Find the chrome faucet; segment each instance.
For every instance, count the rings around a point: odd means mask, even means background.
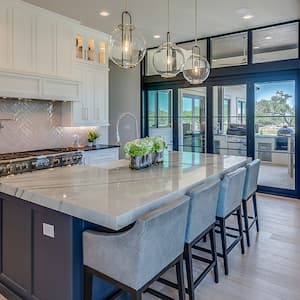
[[[133,114],[129,112],[123,112],[119,117],[117,121],[116,128],[116,133],[117,145],[120,145],[120,137],[119,128],[120,122],[124,117],[128,116],[132,118],[135,122],[136,139],[140,138],[139,137],[138,125],[138,121],[134,114]]]

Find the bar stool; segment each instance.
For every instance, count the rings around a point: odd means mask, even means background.
[[[219,280],[218,276],[217,255],[216,251],[215,228],[216,211],[220,186],[220,179],[215,179],[209,182],[200,184],[186,193],[190,198],[187,227],[185,237],[185,242],[184,259],[185,259],[188,287],[186,291],[189,295],[190,300],[195,300],[195,289],[213,268],[216,284]],[[203,262],[208,264],[204,271],[199,275],[197,279],[194,279],[193,272],[193,259]],[[208,233],[210,237],[211,250],[202,248],[195,245]],[[192,253],[192,249],[195,249],[206,252],[210,251],[212,258],[208,259]],[[160,277],[159,282],[177,289],[177,285],[170,281]]]
[[[259,231],[259,227],[257,207],[256,195],[259,170],[260,165],[260,161],[261,160],[257,159],[247,165],[246,168],[247,169],[244,187],[242,202],[245,231],[247,242],[247,246],[250,247],[250,230],[256,222],[256,228],[258,233]],[[254,216],[249,216],[248,214],[247,203],[249,199],[252,199],[254,214]],[[249,225],[249,219],[253,221]]]
[[[122,290],[127,292],[131,295],[131,299],[138,300],[142,299],[142,293],[148,292],[162,299],[171,299],[171,298],[149,288],[149,286],[171,267],[176,266],[177,279],[179,288],[179,300],[185,299],[183,268],[183,260],[184,242],[189,202],[189,197],[184,196],[138,219],[134,226],[127,231],[119,233],[113,234],[97,232],[88,230],[83,233],[84,286],[84,299],[88,300],[92,299],[92,279],[94,275],[112,283]]]
[[[222,244],[222,252],[217,255],[222,257],[224,262],[225,275],[228,275],[229,271],[228,262],[228,255],[234,248],[240,242],[241,249],[241,253],[244,254],[243,229],[242,224],[241,205],[243,194],[244,185],[246,173],[246,168],[240,168],[235,171],[226,174],[221,182],[221,186],[218,200],[216,222],[216,226],[220,227],[220,231]],[[237,216],[239,235],[234,235],[226,232],[226,219],[233,215],[235,212]],[[228,248],[226,238],[227,236],[235,239]]]
[[[185,247],[184,256],[187,274],[188,288],[189,299],[194,300],[195,296],[194,292],[196,288],[212,269],[214,269],[214,279],[217,284],[219,280],[216,249],[215,228],[215,218],[220,187],[220,179],[205,184],[201,184],[188,192],[187,195],[191,198],[190,203],[188,217],[188,221],[185,240]],[[212,259],[211,260],[192,253],[193,248],[202,251],[201,247],[196,246],[200,240],[209,233],[210,241]],[[193,270],[193,259],[209,264],[204,271],[194,281]]]

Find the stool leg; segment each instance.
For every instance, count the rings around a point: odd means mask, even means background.
[[[188,292],[189,298],[190,300],[194,300],[195,299],[194,292],[194,281],[193,276],[192,257],[192,249],[191,245],[187,244],[185,246],[184,256],[186,267],[186,273],[188,285]]]
[[[215,231],[215,227],[213,227],[210,232],[209,234],[210,236],[211,250],[212,256],[212,260],[215,262],[214,271],[215,282],[218,283],[219,281],[218,266],[217,257],[216,244]]]
[[[179,300],[185,300],[185,287],[184,280],[183,263],[183,259],[182,256],[178,262],[177,261],[176,267],[176,271],[178,286],[178,290]]]
[[[219,218],[220,224],[220,229],[222,245],[222,253],[224,264],[225,275],[228,275],[229,271],[228,264],[227,247],[226,236],[226,232],[225,219],[223,218]]]
[[[247,205],[247,201],[243,200],[242,203],[244,219],[245,231],[247,242],[247,246],[250,247],[250,240],[249,225],[248,214]]]
[[[207,241],[207,237],[208,236],[204,235],[203,240],[204,243],[208,242]]]
[[[136,291],[132,292],[131,293],[131,300],[142,300],[142,292]]]
[[[92,300],[92,289],[93,275],[88,271],[86,267],[84,267],[84,300]]]
[[[256,193],[254,193],[253,196],[253,203],[254,213],[256,221],[256,224],[257,232],[259,232],[259,228],[258,215],[257,204]]]
[[[241,237],[240,243],[241,247],[241,253],[244,254],[245,252],[244,243],[243,232],[242,217],[241,213],[241,209],[240,207],[237,211],[237,217],[238,221],[239,233]]]

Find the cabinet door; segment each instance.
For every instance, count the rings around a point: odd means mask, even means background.
[[[17,7],[17,6],[13,8],[13,65],[16,70],[24,71],[33,72],[35,68],[34,63],[35,50],[34,43],[34,18],[29,8],[25,7]]]
[[[108,72],[105,70],[102,71],[97,71],[99,72],[95,73],[94,84],[95,95],[94,102],[94,108],[95,106],[94,115],[94,120],[98,123],[103,124],[108,122]]]
[[[94,76],[95,72],[92,70],[85,70],[83,73],[83,78],[84,76],[83,83],[83,90],[84,90],[82,102],[83,104],[83,121],[87,121],[89,123],[93,121],[94,109],[93,103],[94,101]]]
[[[12,65],[12,9],[4,2],[5,3],[0,3],[0,39],[2,43],[0,44],[2,44],[0,48],[0,67],[6,68],[10,68]]]
[[[20,203],[20,200],[11,198],[8,200],[3,200],[2,209],[1,245],[2,255],[1,259],[2,263],[2,268],[1,272],[13,285],[21,287],[25,293],[31,293],[31,211],[29,206]]]
[[[57,68],[57,75],[68,78],[74,78],[72,73],[73,69],[73,62],[75,57],[74,36],[74,32],[72,24],[60,20],[57,24],[57,28],[56,32],[57,36],[57,50],[56,48],[57,62],[56,66]]]
[[[36,44],[36,72],[49,75],[56,75],[56,21],[51,18],[47,16],[39,15],[36,19],[36,35],[37,39]]]

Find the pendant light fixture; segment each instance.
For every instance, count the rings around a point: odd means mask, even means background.
[[[141,61],[144,57],[146,52],[146,44],[145,40],[143,36],[137,32],[135,27],[132,23],[132,17],[128,10],[128,0],[125,0],[125,9],[122,13],[122,23],[117,26],[112,33],[109,40],[108,45],[109,56],[112,61],[117,65],[122,68],[127,69],[136,67]]]
[[[169,78],[174,77],[181,72],[184,64],[184,55],[182,51],[176,44],[171,42],[170,35],[170,0],[168,0],[168,24],[167,41],[160,46],[156,51],[153,56],[153,65],[156,72],[160,74],[164,78]]]
[[[192,53],[186,61],[184,67],[183,74],[185,79],[191,84],[200,84],[204,82],[208,77],[210,73],[210,65],[206,58],[202,57],[200,51],[200,47],[197,40],[198,36],[198,10],[197,12],[198,7],[197,2],[199,0],[195,0],[195,44],[192,49]]]

